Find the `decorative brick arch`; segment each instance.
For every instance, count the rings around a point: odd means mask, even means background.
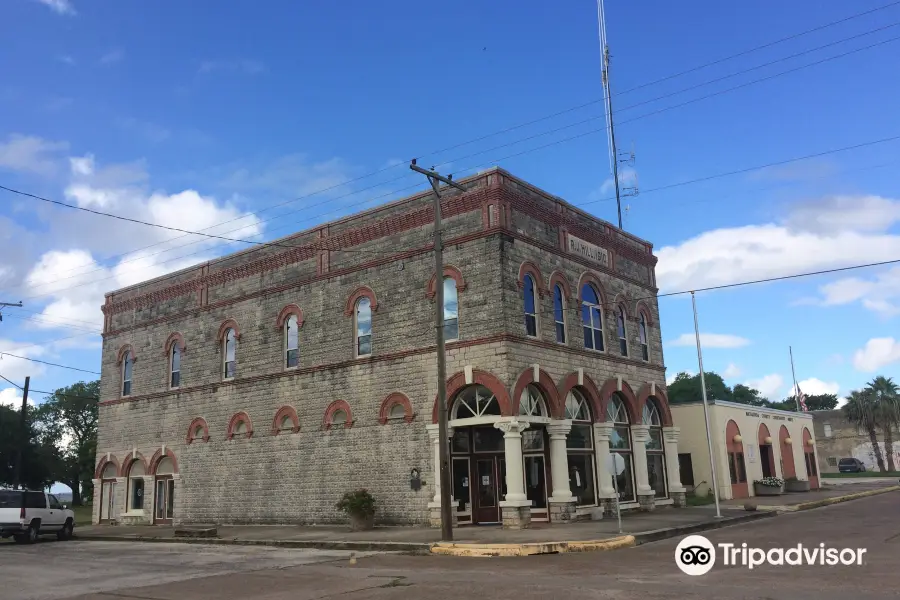
[[[116,457],[110,453],[103,455],[97,466],[95,470],[95,479],[101,479],[102,473],[104,469],[108,464],[112,464],[115,466],[117,475],[121,473],[120,464]]]
[[[561,287],[563,293],[564,309],[572,297],[571,287],[568,280],[562,272],[557,270],[553,272],[550,276],[548,289],[551,295],[554,293],[554,289],[557,284]]]
[[[344,312],[345,316],[353,316],[358,300],[364,297],[369,299],[371,310],[375,312],[378,306],[376,295],[372,289],[366,286],[360,286],[350,294],[346,303]]]
[[[503,383],[494,375],[485,371],[474,369],[472,373],[472,384],[481,384],[494,394],[501,412],[501,416],[513,416],[512,409],[512,404],[507,390]],[[447,380],[446,389],[449,411],[452,407],[452,403],[460,391],[471,384],[467,384],[465,372],[458,372]],[[438,423],[438,398],[436,394],[433,405],[432,418],[433,423]]]
[[[444,279],[448,277],[452,278],[456,283],[457,292],[466,291],[467,285],[461,272],[458,268],[452,265],[445,265],[443,269],[443,277]],[[433,272],[427,284],[426,295],[433,302],[436,296],[435,279],[434,273]]]
[[[513,389],[513,394],[511,399],[512,405],[511,409],[513,415],[519,415],[519,409],[521,396],[527,385],[532,384],[538,388],[542,393],[547,404],[548,416],[558,416],[565,406],[561,402],[557,387],[552,378],[545,370],[539,368],[538,375],[538,380],[534,379],[534,368],[527,368],[519,376]]]
[[[222,342],[225,336],[228,329],[233,329],[235,333],[236,340],[240,340],[241,334],[237,323],[233,318],[229,318],[222,322],[218,330],[217,337],[217,341]]]
[[[618,293],[615,297],[611,305],[614,310],[620,307],[624,309],[626,320],[629,316],[633,316],[634,312],[631,307],[632,303],[633,304],[627,294],[623,293]]]
[[[246,430],[245,437],[249,439],[253,434],[253,429],[252,422],[248,414],[243,411],[239,411],[232,416],[228,424],[226,436],[227,441],[233,439],[235,435],[234,430],[237,425],[242,422],[245,424]]]
[[[177,344],[179,350],[183,353],[186,349],[186,344],[182,333],[176,331],[170,334],[166,340],[164,346],[163,355],[168,357],[172,349],[173,345]]]
[[[530,261],[524,261],[520,266],[518,276],[518,286],[520,290],[524,288],[524,279],[526,274],[530,274],[534,281],[535,289],[542,298],[545,294],[546,290],[543,277],[537,265]]]
[[[190,444],[195,441],[199,441],[208,442],[210,438],[208,425],[204,418],[200,417],[197,417],[193,419],[189,425],[186,438],[186,444]],[[199,437],[194,437],[194,432],[198,426],[202,426],[203,430],[203,435]]]
[[[566,376],[558,385],[558,395],[559,401],[558,412],[552,416],[556,418],[563,419],[565,416],[565,403],[568,395],[571,390],[577,388],[585,397],[591,405],[592,415],[594,422],[602,422],[605,418],[605,405],[601,401],[601,393],[595,383],[588,375],[584,374],[580,377],[583,383],[579,384],[579,375],[576,371]]]
[[[654,384],[646,383],[641,386],[638,392],[636,401],[636,405],[640,410],[638,415],[642,415],[644,403],[648,401],[654,401],[659,412],[663,426],[673,426],[673,421],[666,392],[661,386],[656,385],[654,390]],[[625,382],[622,383],[624,388]]]
[[[164,455],[161,449],[157,449],[153,456],[151,457],[149,465],[150,467],[150,474],[156,475],[159,464],[163,457],[165,456],[171,459],[174,473],[179,473],[178,463],[174,453],[170,448],[166,447]]]
[[[297,317],[298,328],[303,326],[304,320],[302,311],[298,305],[294,304],[287,304],[280,312],[277,317],[275,326],[278,331],[283,328],[289,316],[293,315]]]
[[[149,466],[147,461],[143,455],[139,452],[131,451],[127,456],[122,463],[119,475],[122,477],[127,477],[131,468],[135,462],[140,462],[143,466],[145,470],[145,473],[149,473]]]
[[[586,271],[580,276],[577,291],[577,297],[579,305],[583,302],[582,292],[584,285],[589,283],[593,285],[598,294],[601,306],[604,310],[608,308],[607,298],[605,290],[597,274],[591,271]]]
[[[137,358],[133,346],[130,344],[125,344],[120,347],[117,354],[116,365],[121,366],[127,353],[131,353],[133,363],[136,362]]]
[[[641,424],[642,412],[643,404],[638,402],[638,398],[629,384],[623,378],[621,381],[621,390],[618,378],[611,378],[606,381],[600,390],[602,420],[606,420],[608,405],[609,401],[613,394],[618,393],[625,400],[624,404],[631,424]],[[670,417],[665,417],[670,421]]]
[[[789,431],[785,425],[781,425],[779,429],[779,443],[781,451],[782,465],[783,474],[785,478],[796,477],[796,468],[792,446],[793,442],[790,438]]]
[[[290,417],[292,424],[291,433],[298,433],[300,429],[299,419],[295,408],[289,405],[283,405],[276,413],[273,420],[271,431],[272,435],[275,436],[282,432],[280,428],[281,423],[285,417]]]
[[[414,419],[414,415],[411,404],[407,396],[400,392],[393,392],[386,397],[381,404],[379,415],[379,423],[384,425],[388,422],[391,409],[394,405],[399,405],[403,406],[405,414],[404,419],[408,424]]]
[[[639,317],[642,313],[645,317],[648,328],[655,325],[653,319],[653,313],[646,304],[643,300],[639,300],[636,304],[635,316]]]
[[[349,404],[343,400],[334,400],[326,409],[323,420],[323,429],[330,430],[333,425],[332,421],[334,413],[342,409],[347,415],[347,420],[344,424],[344,428],[348,428],[352,427],[354,421],[353,420],[352,411]]]

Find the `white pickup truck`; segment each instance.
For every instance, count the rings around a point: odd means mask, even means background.
[[[40,535],[55,534],[61,540],[71,538],[74,527],[74,513],[58,501],[54,495],[39,491],[12,490],[0,488],[0,538],[13,537],[17,543],[34,543]]]

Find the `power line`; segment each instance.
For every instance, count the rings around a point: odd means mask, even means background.
[[[612,95],[619,96],[719,64],[767,48],[877,12],[897,6],[900,1],[896,1],[858,13],[794,34],[709,62],[625,90]],[[602,102],[601,98],[541,117],[496,131],[492,133],[416,156],[420,158],[438,154],[540,122]],[[362,180],[395,168],[401,165],[389,165],[371,172],[281,203],[260,209],[251,215],[245,215],[207,227],[202,232],[282,206]],[[145,246],[126,253],[106,257],[105,261],[121,257],[185,237],[192,234],[184,235]],[[404,176],[338,197],[343,197],[406,178]],[[82,274],[89,274],[103,269],[93,269]],[[253,225],[248,225],[234,231],[238,231]],[[329,201],[312,205],[318,206]]]
[[[69,366],[27,357],[21,356],[5,351],[0,351],[0,360],[4,356],[10,356],[16,358],[46,365],[56,367],[97,375],[101,375],[101,373]]]
[[[62,397],[71,398],[91,400],[99,400],[99,397],[95,396],[86,396],[67,394],[63,394],[55,392],[50,392],[29,388],[30,392]],[[24,388],[4,376],[0,373],[0,378],[1,378],[17,388],[24,391]]]

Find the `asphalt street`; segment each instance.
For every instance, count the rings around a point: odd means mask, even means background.
[[[16,600],[77,598],[81,600],[210,600],[233,596],[248,600],[308,600],[341,596],[341,600],[374,599],[399,600],[488,598],[521,600],[538,599],[669,599],[690,597],[724,599],[857,600],[900,597],[900,491],[708,532],[709,541],[762,548],[817,547],[866,548],[862,566],[760,566],[753,569],[716,564],[708,574],[694,577],[683,574],[673,561],[678,538],[618,551],[511,558],[467,558],[376,554],[349,559],[349,553],[245,547],[117,542],[46,542],[30,547],[7,545],[0,547],[0,599]]]

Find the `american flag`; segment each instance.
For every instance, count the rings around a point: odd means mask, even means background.
[[[803,412],[808,412],[808,408],[805,401],[806,397],[801,390],[800,391],[799,386],[796,389],[798,399],[800,407]]]

